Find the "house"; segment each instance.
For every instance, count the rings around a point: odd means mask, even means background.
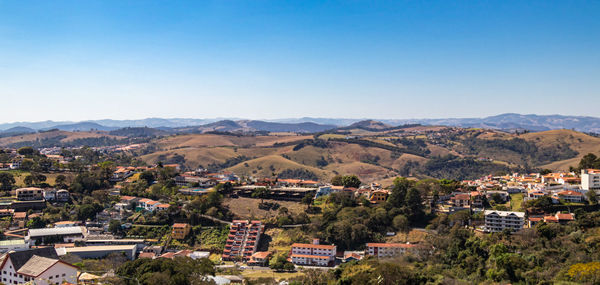
[[[20,228],[24,228],[27,220],[27,212],[14,212],[13,219],[13,224],[15,224]]]
[[[523,228],[524,223],[525,213],[523,212],[504,211],[488,210],[484,210],[485,223],[484,230],[487,232],[500,232],[505,229],[509,229],[511,231],[517,231]]]
[[[337,247],[334,245],[320,245],[318,239],[314,239],[312,244],[308,244],[296,243],[292,244],[291,252],[290,256],[291,262],[297,265],[320,266],[333,266],[335,262],[336,250]]]
[[[179,240],[183,239],[190,233],[191,227],[188,223],[174,223],[172,227],[172,237]]]
[[[56,191],[56,200],[59,202],[68,202],[70,199],[70,194],[68,190],[63,189]]]
[[[359,261],[363,259],[364,257],[364,252],[354,251],[345,251],[344,254],[342,261],[344,263],[352,261]]]
[[[0,218],[5,217],[13,216],[14,214],[14,209],[0,209]]]
[[[503,202],[507,202],[510,196],[509,196],[508,192],[504,191],[500,191],[490,190],[491,191],[486,191],[486,199],[487,197],[488,201],[491,201],[493,197],[497,197],[499,196]]]
[[[27,187],[25,188],[21,188],[16,190],[16,192],[17,200],[22,201],[43,200],[44,198],[44,190],[40,188],[34,187]]]
[[[166,210],[170,208],[170,204],[166,204],[162,203],[164,204],[159,204],[155,206],[155,209],[158,210]]]
[[[268,265],[269,259],[270,255],[271,257],[271,252],[267,251],[262,251],[264,252],[255,252],[251,257],[247,264],[251,266],[264,266]]]
[[[367,255],[374,256],[380,258],[387,258],[396,257],[404,255],[408,252],[415,254],[420,250],[424,248],[416,244],[400,243],[367,243],[365,253]]]
[[[140,199],[138,197],[128,196],[121,196],[121,202],[126,204],[131,205],[132,203],[137,204]]]
[[[133,169],[124,167],[117,167],[117,168],[113,173],[112,177],[109,179],[114,182],[121,181],[133,175]]]
[[[246,261],[250,260],[252,255],[255,253],[262,233],[264,229],[264,225],[259,221],[235,220],[232,223],[226,244],[223,252],[222,259],[226,261],[231,261],[241,259],[242,261]]]
[[[389,195],[389,191],[385,190],[375,190],[370,192],[369,199],[370,202],[375,204],[382,203],[386,201]]]
[[[64,243],[71,243],[76,241],[83,240],[87,233],[87,228],[80,226],[67,226],[63,227],[47,228],[33,229],[29,229],[28,234],[25,238],[26,242],[33,245],[43,244]]]
[[[471,206],[474,208],[483,208],[484,206],[484,196],[478,191],[472,191],[471,193],[470,191],[471,202]]]
[[[10,163],[9,167],[11,170],[20,169],[21,167],[21,160],[15,160]]]
[[[49,284],[78,283],[78,268],[68,263],[59,260],[55,249],[51,247],[39,248],[18,251],[11,251],[5,254],[0,257],[0,279],[3,284],[22,284],[27,283],[44,285]]]
[[[556,223],[565,224],[569,222],[574,221],[575,219],[574,215],[571,213],[562,213],[558,212],[554,215],[544,216],[543,220],[547,223]]]
[[[56,199],[56,194],[57,190],[55,189],[45,189],[43,192],[43,198],[47,201],[55,201]]]
[[[580,192],[569,190],[565,191],[562,191],[555,194],[554,197],[558,199],[561,199],[567,202],[583,202],[584,200],[584,195]]]
[[[468,208],[470,205],[471,198],[470,194],[455,194],[454,196],[450,198],[450,204],[454,206],[455,207]]]

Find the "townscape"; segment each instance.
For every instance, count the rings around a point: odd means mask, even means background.
[[[551,280],[596,282],[597,278],[600,214],[597,196],[600,190],[600,159],[588,153],[567,171],[542,170],[527,173],[498,171],[473,179],[433,178],[422,175],[376,179],[366,176],[372,182],[362,182],[360,176],[351,173],[334,175],[331,179],[307,178],[305,172],[294,178],[240,174],[229,170],[190,169],[185,162],[149,164],[135,157],[136,145],[115,148],[63,147],[37,148],[26,146],[1,149],[0,180],[3,195],[0,212],[3,239],[0,243],[3,261],[0,279],[5,284],[35,283],[152,284],[161,278],[176,280],[174,284],[229,283],[274,284],[279,282],[316,284],[334,282],[360,284],[376,277],[386,284],[394,284],[399,277],[406,283],[483,282],[536,282]],[[531,248],[546,247],[537,256]],[[297,142],[307,144],[301,136]],[[220,134],[226,137],[241,134]]]
[[[542,1],[371,1],[191,0],[13,1],[0,1],[0,285],[426,285],[600,285],[600,0]]]

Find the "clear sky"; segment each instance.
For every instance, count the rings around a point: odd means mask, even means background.
[[[388,118],[392,119],[488,116],[506,112],[600,116],[600,1],[263,1],[204,0],[200,1],[0,1],[0,122],[49,120],[132,119],[151,117],[177,117],[196,118],[237,117],[259,119],[302,117]]]

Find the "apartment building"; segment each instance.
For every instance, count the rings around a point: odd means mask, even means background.
[[[523,228],[525,220],[525,212],[502,211],[490,210],[484,210],[485,222],[485,231],[490,232],[500,232],[506,229],[513,231],[517,231]]]
[[[21,188],[16,190],[16,195],[18,200],[21,201],[44,200],[44,190],[40,188],[34,187],[28,187],[26,188]]]
[[[600,190],[600,170],[594,169],[583,169],[581,173],[581,183],[582,189],[587,190],[592,190],[596,191]]]
[[[292,262],[296,265],[319,266],[332,266],[335,264],[336,248],[338,248],[334,245],[321,245],[318,239],[314,239],[312,244],[308,244],[296,243],[292,244],[292,247],[290,257]]]
[[[414,244],[394,243],[367,243],[365,253],[367,255],[374,256],[380,258],[388,258],[401,256],[407,253],[411,253],[415,254],[423,248],[418,245]]]
[[[231,226],[227,241],[222,256],[222,260],[228,261],[241,260],[245,262],[251,259],[252,255],[256,252],[260,237],[264,229],[264,225],[259,221],[238,220],[234,220]]]

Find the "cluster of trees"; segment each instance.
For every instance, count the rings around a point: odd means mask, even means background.
[[[514,138],[509,140],[503,139],[481,139],[474,136],[469,136],[461,141],[464,151],[471,154],[476,155],[495,153],[504,155],[511,154],[522,159],[521,163],[536,164],[542,164],[554,161],[575,157],[578,153],[565,144],[558,144],[550,146],[538,147],[535,143],[527,141],[521,138]]]
[[[332,178],[331,183],[332,185],[356,188],[360,187],[362,183],[359,178],[355,175],[343,175],[345,176],[339,175],[337,175]]]
[[[432,177],[439,178],[439,179],[446,178],[459,180],[472,179],[478,178],[486,175],[490,173],[509,173],[512,169],[504,165],[494,163],[487,161],[481,161],[470,158],[463,158],[449,154],[450,155],[433,157],[425,163],[420,171]]]
[[[581,159],[576,169],[572,168],[571,170],[581,171],[583,169],[600,169],[600,158],[596,156],[596,155],[592,153],[588,153]]]
[[[286,169],[277,174],[278,179],[297,179],[314,180],[318,180],[318,176],[313,172],[306,169],[303,169],[300,168],[296,169]]]
[[[173,259],[162,258],[154,259],[142,258],[127,262],[120,266],[116,271],[117,281],[111,281],[111,285],[115,282],[122,284],[154,284],[177,285],[204,284],[211,284],[207,276],[214,276],[216,272],[213,263],[209,260],[204,258],[194,260],[188,257],[177,257]]]

